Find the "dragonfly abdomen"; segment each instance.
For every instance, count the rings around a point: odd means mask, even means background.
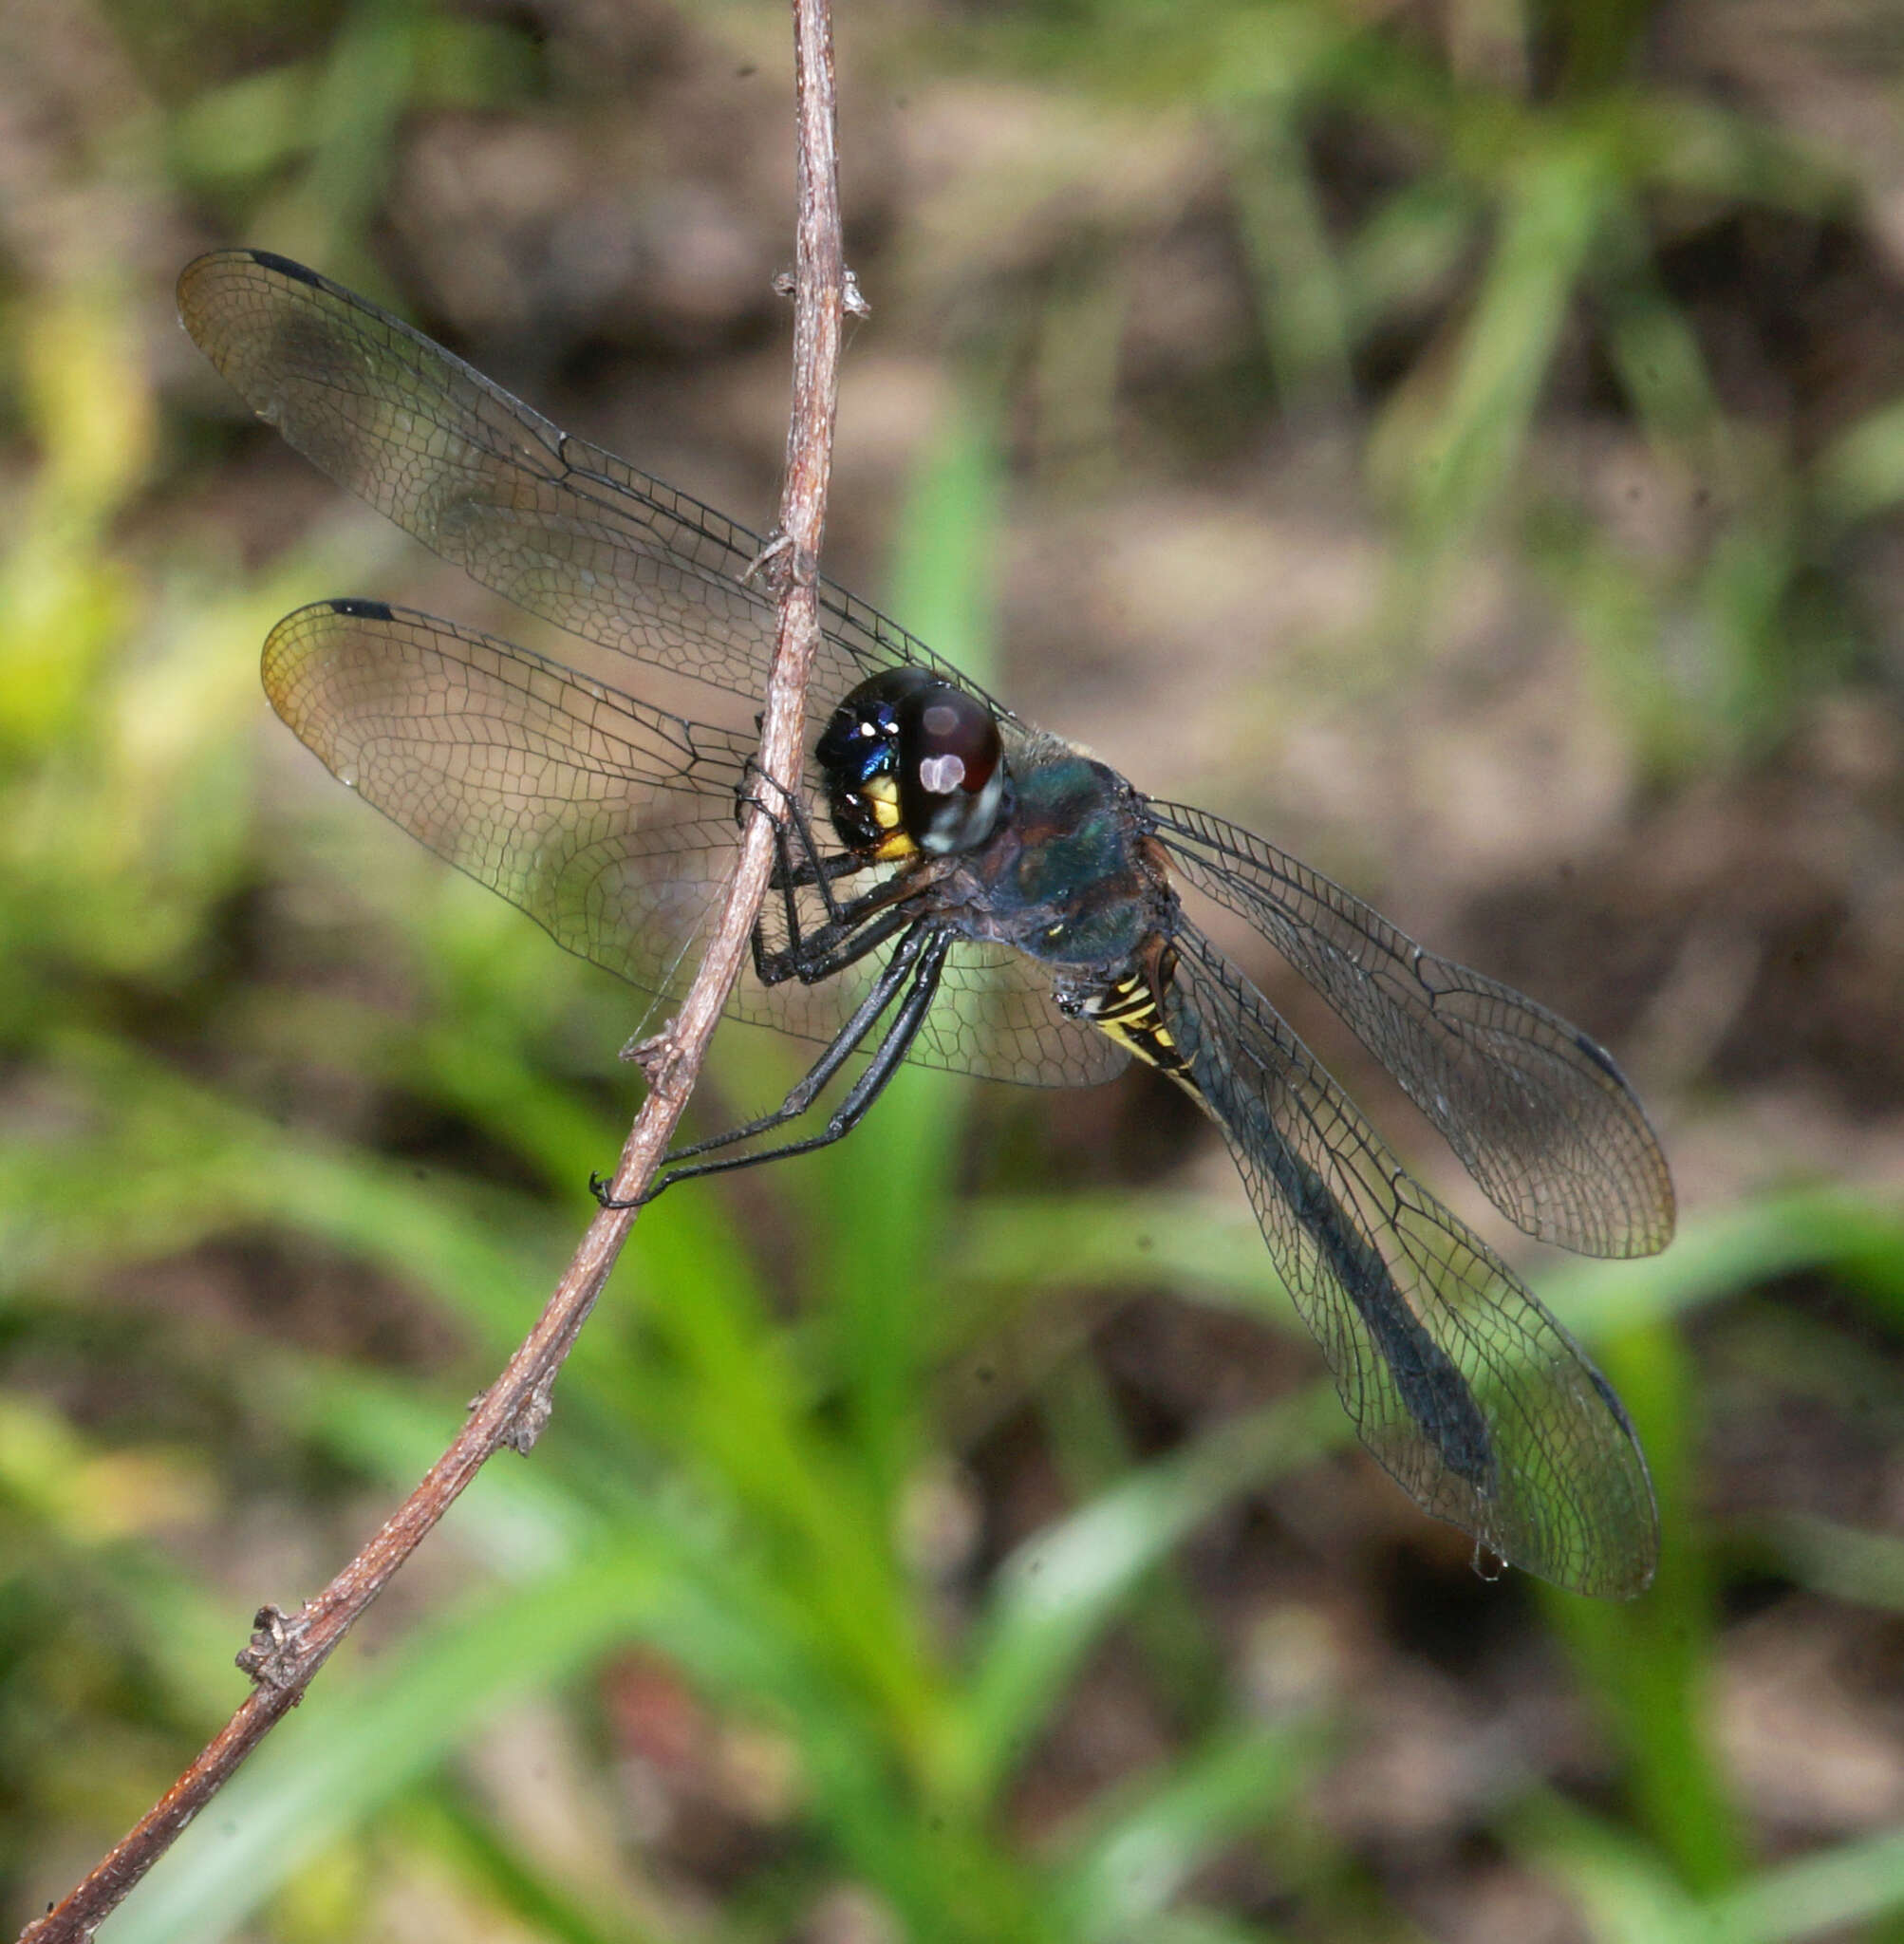
[[[1207,1109],[1207,1102],[1163,1016],[1162,1008],[1146,972],[1139,968],[1077,1000],[1078,1014],[1095,1025],[1110,1037],[1178,1083]]]
[[[1305,1234],[1326,1261],[1377,1345],[1400,1402],[1452,1472],[1486,1496],[1495,1471],[1493,1441],[1465,1377],[1418,1318],[1375,1244],[1359,1229],[1317,1171],[1291,1150],[1267,1115],[1250,1102],[1244,1112],[1253,1125],[1255,1160],[1265,1168]]]
[[[1260,1177],[1302,1242],[1319,1257],[1324,1277],[1342,1290],[1370,1336],[1399,1404],[1448,1470],[1484,1498],[1492,1496],[1498,1476],[1494,1439],[1466,1377],[1417,1315],[1380,1249],[1320,1172],[1292,1146],[1264,1099],[1240,1081],[1217,1034],[1204,1032],[1189,994],[1168,980],[1173,960],[1166,958],[1163,989],[1170,995],[1171,1050],[1185,1072],[1178,1075],[1226,1131],[1243,1171]],[[1363,1424],[1371,1387],[1359,1382],[1360,1398],[1342,1393],[1370,1442],[1380,1445],[1379,1420]],[[1326,1344],[1333,1334],[1310,1319]],[[1300,1308],[1309,1291],[1291,1289]]]

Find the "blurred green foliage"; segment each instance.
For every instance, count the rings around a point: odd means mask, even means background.
[[[463,1398],[515,1340],[582,1224],[578,1184],[616,1148],[625,1099],[595,1071],[628,1027],[628,999],[347,804],[290,802],[261,779],[255,647],[278,613],[332,587],[373,588],[387,538],[341,506],[308,539],[252,569],[210,518],[157,522],[154,506],[207,464],[164,420],[131,285],[98,263],[67,280],[13,278],[0,301],[12,440],[0,553],[0,1888],[12,1919],[83,1872],[233,1704],[242,1621],[194,1563],[218,1535],[256,1552],[261,1600],[323,1577],[440,1449]],[[1093,1366],[1055,1349],[992,1403],[1036,1419],[1073,1500],[957,1605],[935,1575],[930,1525],[957,1455],[952,1372],[1014,1328],[1141,1288],[1293,1333],[1238,1197],[961,1194],[965,1086],[908,1072],[863,1136],[745,1191],[778,1249],[746,1247],[721,1193],[671,1196],[638,1239],[562,1380],[555,1427],[528,1467],[499,1460],[457,1506],[419,1598],[374,1625],[104,1933],[111,1941],[359,1935],[364,1889],[379,1874],[425,1879],[477,1930],[592,1944],[683,1935],[612,1821],[593,1867],[561,1867],[452,1756],[528,1696],[556,1694],[599,1751],[617,1683],[659,1664],[716,1718],[748,1726],[784,1775],[768,1827],[692,1927],[710,1938],[788,1937],[841,1882],[874,1899],[859,1936],[1157,1944],[1416,1934],[1383,1884],[1313,1809],[1350,1729],[1351,1698],[1328,1681],[1253,1694],[1175,1561],[1190,1535],[1348,1437],[1326,1383],[1224,1420],[1163,1456],[1135,1451]],[[1454,9],[1541,59],[1460,65],[1437,40],[1319,0],[1077,0],[914,24],[908,49],[1206,127],[1222,155],[1277,409],[1350,417],[1396,537],[1379,630],[1424,635],[1464,551],[1504,529],[1592,647],[1660,782],[1774,739],[1801,693],[1876,665],[1834,563],[1904,495],[1904,401],[1885,401],[1808,450],[1727,408],[1661,263],[1676,208],[1859,219],[1833,164],[1740,112],[1647,81],[1644,4]],[[1904,1606],[1904,1542],[1812,1522],[1741,1533],[1703,1516],[1694,1318],[1778,1276],[1822,1275],[1895,1335],[1904,1296],[1904,1215],[1822,1189],[1702,1217],[1660,1262],[1557,1270],[1542,1292],[1596,1348],[1633,1411],[1654,1466],[1669,1545],[1653,1595],[1625,1609],[1545,1597],[1542,1610],[1617,1757],[1617,1788],[1590,1805],[1510,1780],[1489,1810],[1489,1840],[1563,1894],[1596,1938],[1773,1940],[1889,1921],[1904,1907],[1904,1836],[1858,1836],[1792,1860],[1763,1857],[1720,1758],[1713,1700],[1726,1585],[1756,1572],[1894,1613]],[[370,238],[405,118],[432,109],[522,110],[551,87],[537,43],[510,26],[394,0],[300,15],[125,5],[116,28],[161,79],[147,141],[161,193],[374,290]],[[893,609],[960,664],[983,663],[1002,482],[992,380],[945,418],[903,523]],[[1540,458],[1540,405],[1567,329],[1586,314],[1624,412],[1668,473],[1713,488],[1701,547],[1636,552]],[[1045,451],[1113,437],[1124,258],[1100,235],[988,327],[991,370],[1035,360]],[[1013,1793],[1108,1640],[1123,1637],[1164,1698],[1172,1751],[1029,1841]],[[1350,231],[1330,212],[1313,139],[1340,117],[1381,132],[1407,162]],[[391,1311],[327,1344],[300,1327],[324,1279],[367,1285]],[[1240,1916],[1211,1866],[1243,1849],[1283,1895]],[[1415,348],[1398,379],[1364,399],[1370,342],[1401,329]],[[743,1042],[745,1086],[771,1095],[783,1056]],[[284,858],[318,855],[321,888],[290,891]],[[246,27],[257,58],[188,58]]]
[[[1801,459],[1777,432],[1723,407],[1695,323],[1671,292],[1662,261],[1689,226],[1708,231],[1749,213],[1856,222],[1853,184],[1825,156],[1712,99],[1644,82],[1644,43],[1654,7],[1582,0],[1576,7],[1451,6],[1447,35],[1474,43],[1465,75],[1436,38],[1374,26],[1356,9],[1304,0],[1079,1],[974,28],[965,49],[976,63],[1012,57],[1025,73],[1208,127],[1220,145],[1237,228],[1255,282],[1264,357],[1286,409],[1341,407],[1372,342],[1432,312],[1439,320],[1363,434],[1367,483],[1391,507],[1398,539],[1375,632],[1387,644],[1428,633],[1478,533],[1504,523],[1539,563],[1632,721],[1643,755],[1667,771],[1763,745],[1787,723],[1795,698],[1872,664],[1879,650],[1840,602],[1822,598],[1848,523],[1899,503],[1904,432],[1888,402]],[[1668,477],[1699,487],[1706,542],[1687,556],[1636,550],[1530,450],[1568,324],[1587,319],[1624,411]],[[1375,129],[1408,162],[1346,237],[1330,234],[1325,189],[1303,140],[1341,117]],[[1097,332],[1067,328],[1069,420],[1108,425],[1116,364],[1095,349],[1118,331],[1114,255],[1096,297]],[[1668,661],[1659,645],[1682,634],[1696,652]],[[1071,291],[1066,323],[1092,308]]]

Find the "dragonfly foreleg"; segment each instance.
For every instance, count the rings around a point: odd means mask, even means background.
[[[788,945],[773,950],[766,945],[761,927],[756,924],[751,940],[756,976],[768,987],[793,978],[811,985],[851,966],[918,919],[909,910],[886,910],[905,892],[905,887],[883,886],[840,907],[840,918],[811,932],[797,935]]]
[[[794,893],[801,888],[816,888],[825,905],[829,924],[841,923],[844,911],[832,889],[834,881],[868,868],[866,860],[848,851],[825,856],[801,793],[769,776],[755,758],[749,758],[745,778],[736,793],[737,818],[748,806],[760,810],[773,823],[777,860],[769,886],[784,897],[789,938],[797,942],[802,925]],[[756,788],[765,788],[780,800],[777,810]]]

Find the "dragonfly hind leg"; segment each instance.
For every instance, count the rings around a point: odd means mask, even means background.
[[[664,1159],[661,1172],[644,1194],[626,1201],[614,1200],[601,1176],[590,1177],[590,1189],[605,1209],[644,1206],[679,1181],[812,1151],[838,1141],[857,1126],[905,1056],[935,999],[953,935],[926,922],[914,920],[855,1011],[776,1110],[721,1133],[673,1150]],[[820,1133],[747,1154],[721,1154],[717,1151],[756,1138],[802,1116],[902,992],[905,995],[868,1060]],[[891,924],[868,927],[874,936],[838,955],[835,970],[862,956],[897,928]]]

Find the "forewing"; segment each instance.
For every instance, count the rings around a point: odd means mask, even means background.
[[[1186,882],[1254,925],[1324,998],[1433,1123],[1495,1206],[1528,1234],[1586,1254],[1619,1258],[1656,1252],[1671,1239],[1675,1217],[1673,1187],[1663,1151],[1637,1098],[1610,1056],[1585,1034],[1509,986],[1424,949],[1357,898],[1259,837],[1197,809],[1152,803],[1149,809]]]
[[[1207,1107],[1225,1133],[1277,1267],[1321,1347],[1362,1441],[1427,1511],[1456,1523],[1503,1559],[1581,1593],[1627,1598],[1650,1583],[1657,1552],[1657,1522],[1649,1476],[1633,1430],[1615,1393],[1567,1332],[1487,1246],[1412,1179],[1263,998],[1204,937],[1185,926],[1164,1008],[1171,1034]]]
[[[424,615],[366,601],[331,601],[298,609],[274,627],[264,648],[263,683],[277,713],[339,778],[430,849],[528,912],[565,947],[667,1000],[677,999],[694,969],[693,944],[732,866],[752,739],[645,706],[519,647]],[[1063,1017],[1020,955],[961,941],[912,1056],[928,1064],[1035,1084],[1085,1084],[1114,1072],[1122,1057],[1104,1035]],[[823,1042],[833,1037],[872,973],[871,962],[819,983],[763,986],[747,968],[729,1005],[730,1014]],[[825,916],[815,892],[800,893],[801,923],[812,926]]]
[[[412,327],[313,271],[265,252],[227,251],[199,257],[181,273],[177,299],[185,329],[234,389],[303,456],[435,551],[537,615],[605,648],[755,700],[762,691],[775,633],[774,604],[753,576],[766,546],[759,535],[557,427]],[[815,662],[812,695],[828,708],[868,674],[904,663],[932,666],[980,693],[904,630],[831,583],[820,583],[824,640]]]

